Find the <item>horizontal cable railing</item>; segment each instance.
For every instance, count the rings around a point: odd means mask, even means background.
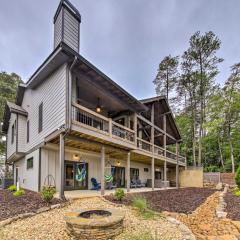
[[[113,121],[112,122],[112,135],[115,136],[116,136],[125,140],[127,140],[131,142],[134,142],[135,140],[135,132],[132,130]]]

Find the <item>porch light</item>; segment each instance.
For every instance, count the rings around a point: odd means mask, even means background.
[[[72,159],[78,161],[80,160],[80,156],[77,154],[73,154],[73,155]]]
[[[120,166],[120,161],[119,162],[118,160],[117,165]]]
[[[96,112],[99,113],[100,113],[102,109],[101,110],[100,102],[100,98],[98,98],[98,103],[96,107]]]

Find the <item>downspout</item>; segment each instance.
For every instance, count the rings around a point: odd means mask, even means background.
[[[71,126],[72,120],[71,122],[72,112],[72,81],[73,77],[72,70],[73,68],[76,64],[78,58],[76,55],[72,63],[68,69],[67,78],[67,94],[68,92],[67,101],[67,118],[66,130],[67,132],[71,130]]]
[[[59,146],[60,166],[60,192],[59,197],[64,200],[65,199],[64,192],[64,181],[65,175],[64,171],[65,151],[65,146],[64,139],[71,131],[71,110],[72,102],[71,104],[72,98],[72,70],[77,61],[77,57],[75,56],[74,60],[70,66],[71,67],[67,66],[66,83],[67,88],[66,90],[67,94],[66,99],[66,119],[65,134],[64,132],[60,133],[59,140]]]

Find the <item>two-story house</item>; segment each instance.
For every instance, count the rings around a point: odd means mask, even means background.
[[[178,152],[181,137],[170,108],[165,97],[157,97],[141,100],[136,99],[88,61],[79,53],[79,40],[81,16],[76,8],[67,0],[61,0],[54,17],[54,48],[52,52],[25,84],[19,85],[15,103],[7,103],[5,111],[3,128],[7,136],[7,163],[14,165],[14,181],[19,183],[21,187],[39,192],[44,184],[54,184],[62,197],[64,197],[64,191],[69,190],[92,189],[92,177],[101,183],[101,193],[104,194],[105,188],[105,175],[111,175],[113,179],[113,184],[125,188],[129,191],[133,180],[137,179],[153,189],[161,186],[178,185],[178,174],[180,169],[186,166],[185,157],[180,156]],[[168,151],[168,145],[176,145],[174,152]]]

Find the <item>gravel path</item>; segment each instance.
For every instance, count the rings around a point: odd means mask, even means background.
[[[219,192],[217,192],[212,195],[198,208],[193,213],[188,215],[181,214],[176,217],[181,221],[185,223],[192,231],[198,240],[235,240],[240,239],[235,236],[240,237],[238,230],[232,223],[230,219],[221,219],[217,218],[215,212],[219,199]]]
[[[76,209],[84,209],[101,207],[106,208],[113,208],[112,204],[111,204],[96,197],[95,198],[83,199],[74,201],[69,205],[63,208],[59,209],[54,209],[50,211],[43,213],[37,215],[26,219],[16,221],[11,224],[6,226],[0,230],[0,239],[3,240],[9,239],[14,240],[38,240],[42,239],[46,240],[68,240],[72,239],[67,235],[65,228],[65,223],[63,219],[64,212]],[[137,216],[136,212],[130,207],[123,206],[119,208],[126,212],[125,222],[124,220],[125,229],[123,233],[116,238],[116,240],[124,240],[133,239],[132,236],[142,236],[147,233],[151,233],[152,236],[157,236],[157,240],[178,240],[183,239],[181,228],[176,225],[168,221],[164,218],[159,218],[156,220],[144,220]],[[134,238],[137,239],[144,239],[142,238]],[[152,238],[145,238],[148,239],[154,239]]]

